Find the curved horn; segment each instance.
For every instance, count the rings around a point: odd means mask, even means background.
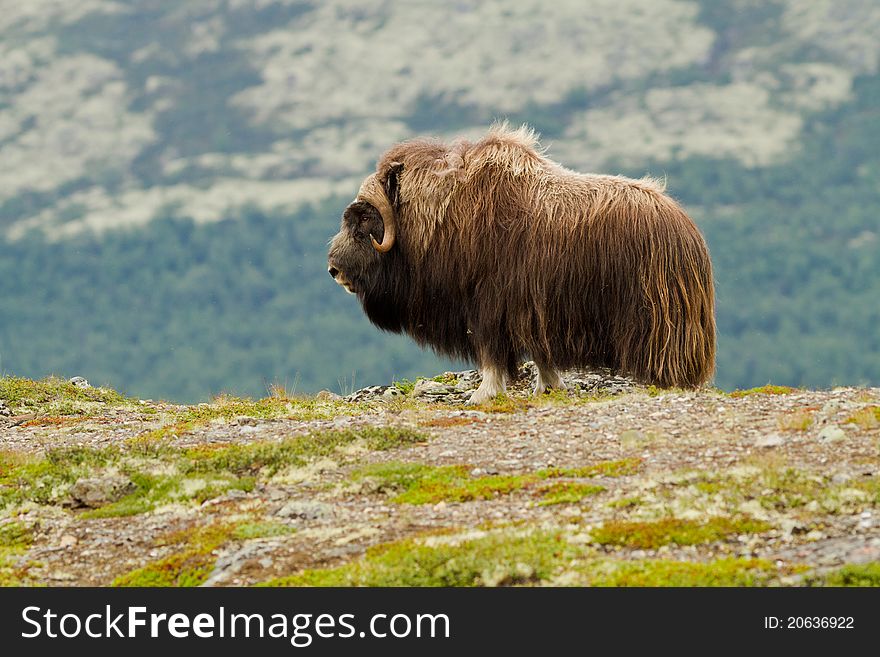
[[[376,174],[372,174],[364,181],[358,194],[358,198],[370,204],[378,210],[383,220],[384,230],[383,239],[381,243],[371,236],[373,247],[380,253],[388,252],[394,245],[396,235],[393,209],[383,187],[378,182]]]

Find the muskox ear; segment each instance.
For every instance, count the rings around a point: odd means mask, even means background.
[[[384,186],[386,194],[393,208],[397,208],[399,201],[399,176],[404,167],[403,163],[397,162],[390,163]]]

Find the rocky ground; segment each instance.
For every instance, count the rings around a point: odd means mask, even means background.
[[[221,397],[197,407],[130,399],[83,381],[0,379],[0,584],[15,585],[583,585],[880,585],[880,388],[853,388],[813,391],[771,386],[733,393],[647,389],[606,373],[566,373],[568,391],[528,397],[533,374],[528,364],[510,394],[475,408],[462,404],[480,379],[475,372],[446,373],[433,379],[365,389],[343,398],[326,391],[310,398],[289,396],[281,389],[258,401]]]

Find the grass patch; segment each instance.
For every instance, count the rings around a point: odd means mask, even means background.
[[[190,422],[194,424],[203,424],[218,419],[229,421],[239,417],[244,417],[269,420],[274,419],[293,419],[302,420],[331,419],[344,415],[352,415],[369,410],[369,406],[363,403],[347,402],[343,400],[323,399],[301,396],[288,397],[276,390],[276,394],[258,400],[222,395],[215,398],[209,404],[201,404],[187,408],[177,419],[178,422]]]
[[[707,587],[730,586],[743,587],[764,586],[777,576],[777,571],[773,564],[765,560],[732,558],[716,560],[708,563],[658,560],[643,560],[631,562],[619,562],[610,567],[606,566],[607,572],[593,576],[590,581],[591,586],[620,587]]]
[[[116,502],[81,513],[83,517],[94,518],[133,515],[150,511],[163,504],[190,501],[202,502],[234,489],[252,491],[258,478],[267,478],[289,467],[301,467],[313,459],[331,455],[340,447],[356,443],[373,450],[386,450],[425,441],[424,434],[409,429],[392,427],[367,427],[340,431],[321,431],[277,442],[267,441],[219,447],[176,448],[163,441],[136,441],[123,448],[117,446],[99,449],[77,448],[51,450],[42,457],[11,452],[0,452],[0,509],[30,501],[40,504],[57,504],[67,499],[69,489],[79,478],[96,476],[108,471],[118,472],[130,478],[135,485],[135,490]]]
[[[480,404],[469,407],[470,408],[487,413],[510,414],[526,410],[535,406],[535,404],[532,398],[524,399],[512,397],[504,393],[500,393],[490,400]]]
[[[135,403],[110,388],[78,387],[59,377],[50,377],[37,381],[19,377],[0,377],[0,396],[14,412],[19,414],[31,412],[56,416],[71,415],[85,415],[95,410],[96,406],[105,405],[118,406]]]
[[[876,428],[880,425],[880,406],[870,406],[859,410],[852,414],[845,422],[855,424],[861,429],[866,430]]]
[[[29,548],[33,541],[33,527],[18,521],[12,521],[0,525],[0,549],[4,550],[17,551],[23,552]]]
[[[655,549],[667,544],[684,545],[694,545],[719,541],[738,534],[759,533],[769,530],[771,526],[764,522],[750,519],[720,518],[713,518],[705,522],[700,522],[671,518],[650,522],[609,521],[590,532],[593,542],[603,545],[635,548],[636,549]]]
[[[480,422],[480,418],[469,416],[457,416],[455,417],[436,417],[422,423],[422,426],[443,428],[455,426],[460,426],[472,424]]]
[[[563,469],[555,468],[539,471],[539,476],[552,478],[561,477],[583,478],[596,476],[619,477],[637,474],[642,467],[642,458],[628,458],[623,460],[604,461],[584,467]]]
[[[265,420],[292,419],[305,421],[334,419],[341,416],[349,416],[367,412],[371,408],[368,403],[300,396],[289,396],[281,387],[273,387],[271,396],[256,400],[223,395],[214,398],[211,402],[188,407],[175,415],[166,425],[143,434],[134,440],[142,442],[159,441],[191,432],[195,428],[218,420],[229,422],[241,417]]]
[[[444,466],[429,466],[417,463],[388,462],[365,467],[354,472],[352,476],[355,481],[369,480],[378,492],[389,492],[393,494],[392,502],[418,505],[445,502],[459,503],[480,500],[486,500],[528,489],[542,496],[541,505],[573,503],[604,491],[605,487],[578,482],[562,481],[547,484],[547,479],[576,478],[595,475],[601,472],[621,472],[629,471],[615,461],[613,467],[606,468],[606,462],[584,468],[543,470],[533,473],[501,475],[471,476],[471,466],[460,465]]]
[[[788,432],[803,432],[808,430],[814,423],[814,412],[809,409],[802,409],[789,412],[780,416],[777,421],[780,430]]]
[[[832,483],[826,475],[781,466],[775,460],[755,467],[749,472],[720,473],[713,475],[700,474],[697,478],[683,477],[681,483],[670,486],[663,494],[669,499],[676,499],[679,503],[688,501],[688,490],[682,498],[680,484],[724,503],[730,514],[739,514],[742,505],[756,503],[765,509],[780,511],[798,510],[800,514],[809,513],[830,514],[860,512],[866,508],[880,505],[880,477],[874,476],[853,478],[839,483]]]
[[[307,570],[298,574],[269,581],[263,586],[414,586],[425,587],[448,586],[503,586],[535,584],[548,579],[574,555],[574,549],[558,534],[547,532],[532,532],[519,535],[489,534],[459,542],[453,537],[439,537],[418,540],[410,539],[374,547],[368,550],[363,558],[334,568]]]
[[[640,497],[637,496],[633,497],[628,497],[612,501],[608,503],[608,507],[614,509],[631,509],[642,505],[646,502]]]
[[[11,521],[0,525],[0,587],[22,586],[29,583],[28,566],[20,566],[16,565],[19,557],[26,552],[33,542],[34,527],[19,521]]]
[[[790,394],[798,391],[796,388],[785,386],[767,384],[763,386],[750,389],[740,390],[739,389],[729,393],[729,396],[733,398],[740,398],[755,395],[777,395]]]
[[[24,428],[31,427],[60,427],[71,426],[85,422],[88,418],[81,416],[44,416],[23,422],[20,426]]]
[[[203,584],[210,575],[216,560],[213,552],[230,538],[233,528],[227,525],[215,524],[169,533],[157,540],[157,545],[161,546],[182,544],[182,549],[161,559],[153,561],[142,567],[119,576],[113,580],[111,586],[118,587],[194,587]]]
[[[423,442],[428,439],[424,434],[410,429],[391,427],[365,427],[359,429],[333,430],[316,432],[300,437],[292,438],[277,442],[259,442],[233,445],[225,447],[199,447],[186,450],[185,455],[191,463],[193,472],[229,472],[239,475],[255,475],[271,476],[290,466],[303,466],[310,460],[331,455],[339,448],[360,441],[370,450],[387,450]]]
[[[820,582],[826,586],[843,587],[880,587],[880,563],[874,562],[863,564],[850,564],[843,567],[826,575]]]
[[[405,395],[410,395],[414,390],[416,382],[408,379],[404,379],[392,382],[392,386],[396,388],[401,391]]]
[[[539,503],[540,506],[544,506],[579,502],[584,499],[600,493],[606,489],[602,486],[572,482],[556,482],[542,488],[543,495],[542,499]]]
[[[412,463],[391,462],[366,467],[354,473],[354,480],[372,479],[379,490],[398,492],[390,501],[397,503],[419,504],[435,504],[441,502],[462,502],[491,499],[497,496],[509,494],[537,481],[537,477],[533,475],[500,475],[480,477],[471,477],[467,466],[428,466]]]
[[[239,540],[247,540],[261,538],[276,537],[289,535],[296,532],[296,528],[277,522],[264,521],[260,522],[249,522],[240,524],[235,527],[231,534],[232,538]]]

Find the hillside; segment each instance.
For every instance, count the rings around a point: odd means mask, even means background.
[[[477,408],[462,406],[460,397],[479,382],[475,372],[451,372],[429,379],[361,390],[344,399],[329,393],[299,398],[279,389],[259,401],[226,397],[192,407],[125,398],[111,390],[57,380],[0,379],[0,542],[0,584],[65,586],[392,585],[506,586],[511,585],[677,586],[880,585],[880,469],[880,388],[856,388],[814,391],[769,386],[735,393],[658,391],[601,373],[566,373],[570,393],[527,398],[529,371],[509,395]]]
[[[873,2],[602,0],[587,13],[580,2],[408,2],[266,0],[121,1],[0,0],[0,374],[83,376],[138,396],[195,402],[224,391],[261,397],[274,382],[305,393],[331,387],[336,392],[451,367],[399,337],[379,334],[325,274],[326,242],[337,229],[340,213],[380,153],[393,142],[420,134],[478,136],[496,117],[531,123],[541,134],[550,156],[575,169],[665,177],[670,191],[693,215],[709,241],[716,267],[720,346],[717,385],[727,390],[773,383],[797,386],[880,385],[880,264],[877,215],[880,208],[880,77],[878,67],[880,8]]]

